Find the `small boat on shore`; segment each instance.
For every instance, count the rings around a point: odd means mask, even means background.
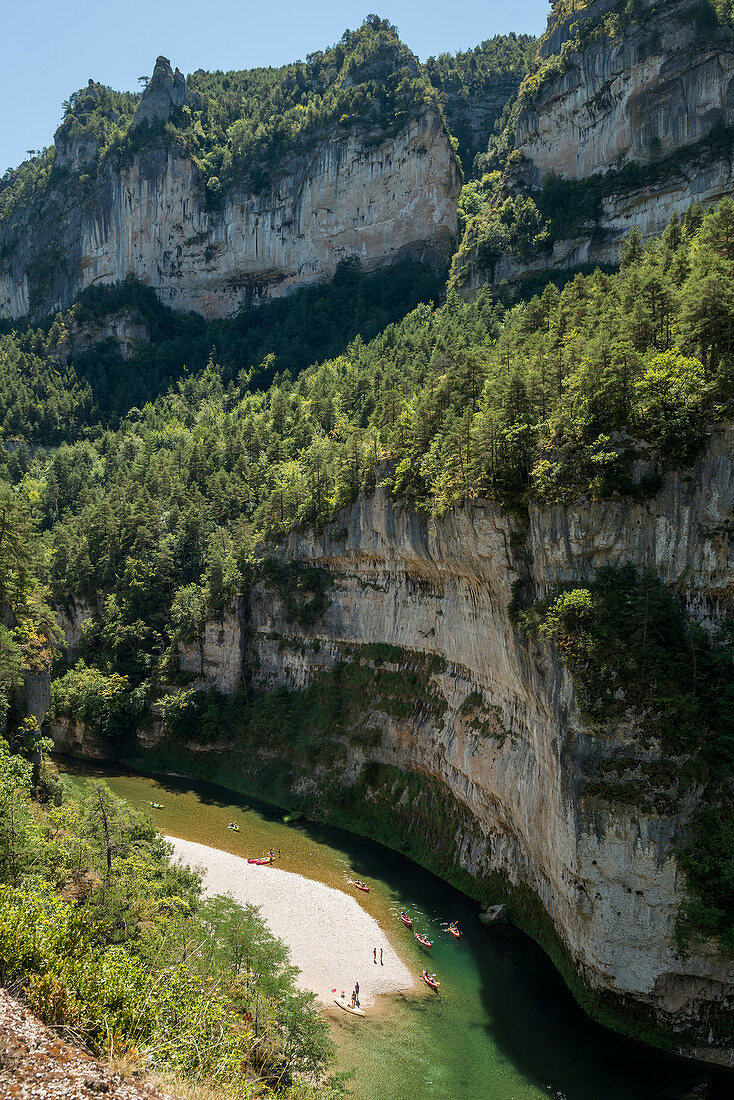
[[[365,1017],[366,1013],[361,1008],[351,1005],[351,1003],[344,998],[334,998],[334,1003],[347,1012],[356,1016]]]
[[[152,801],[148,803],[150,808],[157,809],[163,809],[163,805],[158,803]]]
[[[361,881],[355,880],[353,884],[359,890],[366,892],[370,892],[371,887]]]
[[[449,925],[447,931],[453,936],[458,939],[462,935],[455,923],[451,922]]]
[[[227,827],[229,831],[234,831],[238,832],[240,831],[240,827],[234,822],[230,822]]]
[[[407,927],[411,928],[413,922],[412,920],[405,911],[401,911],[399,918]]]
[[[436,992],[440,983],[436,979],[435,975],[432,975],[424,969],[422,972],[422,976],[425,983],[431,988]]]
[[[248,857],[247,862],[254,865],[260,866],[272,864],[274,860],[274,857],[270,855],[258,858],[254,858]]]
[[[433,941],[430,941],[425,935],[418,933],[414,933],[415,938],[420,945],[426,948],[431,948],[433,944]]]

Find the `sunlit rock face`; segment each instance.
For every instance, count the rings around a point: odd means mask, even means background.
[[[554,26],[541,42],[539,71],[552,56],[554,73],[535,83],[527,81],[521,91],[515,134],[515,159],[509,173],[509,187],[536,193],[550,176],[577,182],[587,181],[599,194],[595,213],[576,224],[572,233],[555,238],[551,252],[542,252],[525,264],[509,253],[487,267],[474,252],[461,258],[458,283],[468,292],[488,281],[497,283],[547,271],[618,263],[620,244],[635,225],[646,239],[662,233],[674,212],[682,216],[693,202],[710,204],[734,193],[734,174],[728,130],[734,123],[734,36],[712,19],[708,7],[693,0],[640,0],[632,17],[618,0],[594,0]],[[591,28],[581,32],[579,47],[576,32],[581,25]]]
[[[544,82],[537,93],[525,97],[517,122],[516,146],[532,165],[533,182],[537,185],[550,172],[568,179],[581,179],[619,167],[624,162],[652,163],[706,137],[716,127],[734,122],[734,53],[728,32],[712,26],[704,31],[699,23],[705,12],[688,0],[643,0],[634,18],[624,18],[591,36],[582,49],[568,55],[566,71]],[[588,20],[600,27],[604,19],[623,5],[598,0],[561,24],[541,43],[541,60],[558,53],[573,36],[580,20]]]
[[[587,584],[604,565],[649,568],[683,597],[689,613],[710,626],[734,610],[734,552],[730,536],[734,504],[734,429],[715,432],[691,472],[670,474],[654,499],[544,507],[533,505],[523,526],[488,501],[456,509],[439,522],[396,503],[382,489],[357,501],[322,532],[294,532],[281,547],[281,561],[327,570],[333,581],[324,615],[306,629],[291,621],[275,587],[261,581],[230,610],[212,616],[197,644],[179,646],[179,663],[196,688],[232,694],[244,682],[248,693],[304,689],[340,662],[349,664],[381,646],[380,668],[408,677],[418,668],[428,671],[424,695],[402,716],[365,693],[356,725],[370,737],[348,737],[332,763],[316,760],[303,782],[315,793],[349,786],[376,763],[432,780],[442,789],[446,814],[456,818],[452,863],[481,881],[499,876],[511,887],[529,888],[539,899],[582,985],[626,1014],[647,1021],[670,1036],[680,1053],[734,1066],[734,1049],[718,1036],[734,1005],[734,961],[708,942],[684,959],[676,957],[674,927],[683,892],[674,845],[689,805],[662,814],[615,797],[615,789],[603,787],[604,764],[623,755],[633,768],[663,760],[660,743],[642,737],[633,716],[600,729],[589,727],[578,708],[571,679],[550,644],[519,634],[510,612],[514,584],[521,576],[537,598],[558,583]],[[50,730],[61,748],[93,756],[101,751],[97,736],[58,722]],[[185,746],[202,770],[210,756],[213,770],[231,759],[231,734],[223,729],[221,742]],[[252,768],[288,764],[288,749],[281,742],[248,750]],[[156,722],[138,732],[139,754],[165,752],[165,734]],[[70,646],[79,631],[76,622],[63,620]]]
[[[456,200],[461,183],[449,139],[437,109],[427,105],[395,136],[340,131],[322,134],[308,154],[287,159],[269,187],[256,194],[244,187],[231,187],[217,207],[208,203],[195,163],[179,146],[146,148],[119,170],[107,163],[85,201],[73,201],[62,189],[47,198],[44,215],[34,209],[0,229],[0,246],[7,244],[10,254],[0,266],[0,317],[43,316],[65,306],[86,286],[112,283],[132,274],[154,289],[162,302],[178,310],[195,310],[210,318],[232,315],[245,303],[285,295],[300,287],[331,278],[341,260],[358,256],[365,271],[408,256],[438,262],[447,259],[456,235]],[[161,58],[138,111],[156,119],[186,91]],[[40,279],[37,267],[46,257],[48,265]]]

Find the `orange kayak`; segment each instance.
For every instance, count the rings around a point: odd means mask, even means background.
[[[435,991],[437,991],[439,984],[433,975],[429,974],[426,970],[423,970],[422,975],[424,980],[427,985]]]

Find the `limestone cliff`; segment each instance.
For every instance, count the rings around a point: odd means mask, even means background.
[[[620,243],[635,224],[646,238],[660,234],[674,212],[682,215],[693,202],[712,203],[734,192],[731,131],[734,120],[734,39],[730,28],[719,23],[711,6],[687,0],[640,0],[634,6],[609,0],[592,0],[564,18],[555,17],[540,43],[535,72],[521,86],[508,181],[509,189],[539,196],[544,182],[553,176],[571,184],[587,181],[587,191],[568,192],[570,208],[583,209],[585,198],[593,193],[594,203],[554,235],[552,250],[525,262],[506,254],[488,271],[476,256],[467,256],[462,266],[462,282],[475,286],[488,278],[498,281],[549,269],[566,269],[588,264],[617,264]],[[556,210],[539,200],[552,225]]]
[[[623,758],[631,771],[660,760],[660,746],[643,739],[632,721],[590,729],[576,705],[572,681],[547,642],[530,642],[517,632],[510,613],[514,582],[522,576],[538,596],[556,582],[587,581],[604,564],[649,567],[684,596],[690,611],[704,622],[715,621],[734,607],[734,553],[730,542],[734,509],[734,432],[716,432],[691,473],[669,475],[657,497],[642,503],[604,502],[531,509],[524,525],[487,502],[456,510],[440,523],[394,504],[382,490],[360,500],[324,533],[293,533],[282,550],[282,560],[327,570],[333,582],[324,614],[306,628],[290,620],[276,585],[262,580],[235,614],[209,624],[199,646],[182,650],[182,664],[201,685],[232,692],[243,675],[261,691],[305,688],[339,669],[376,669],[395,683],[416,681],[415,699],[406,707],[402,696],[380,697],[362,686],[337,746],[313,756],[302,771],[288,771],[296,746],[273,738],[241,754],[225,734],[220,744],[188,746],[207,773],[246,790],[263,773],[272,777],[257,789],[283,797],[283,786],[267,788],[277,775],[288,776],[293,796],[308,794],[326,815],[336,787],[360,782],[366,815],[394,796],[393,813],[409,828],[421,804],[395,777],[414,776],[440,793],[431,813],[420,818],[428,832],[443,827],[444,865],[454,867],[481,897],[483,883],[502,881],[506,890],[526,891],[514,909],[521,923],[538,931],[527,898],[539,899],[561,950],[566,976],[604,1019],[642,1034],[672,1035],[679,1052],[733,1066],[734,1048],[727,1022],[734,1002],[734,963],[710,942],[683,959],[676,958],[673,931],[682,891],[674,850],[682,813],[641,798],[637,806],[603,781],[605,761]],[[168,752],[162,733],[147,730],[139,742],[144,752]]]
[[[359,256],[365,271],[405,256],[446,260],[456,231],[456,199],[461,182],[448,136],[436,106],[424,105],[396,134],[341,127],[316,135],[309,151],[284,157],[268,189],[255,192],[246,184],[230,187],[216,204],[210,203],[194,160],[179,143],[150,140],[125,164],[107,158],[98,169],[94,164],[96,145],[80,148],[80,140],[56,153],[68,168],[77,166],[97,175],[78,187],[62,171],[42,202],[20,210],[0,227],[0,318],[40,317],[65,307],[89,285],[113,283],[131,274],[153,288],[164,303],[176,309],[197,311],[210,318],[234,314],[245,302],[270,296],[282,296],[299,287],[330,278],[343,258]],[[185,90],[165,59],[161,59],[137,110],[136,124],[160,121],[167,110],[181,105]]]

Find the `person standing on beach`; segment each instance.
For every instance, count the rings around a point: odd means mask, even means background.
[[[359,985],[358,981],[355,985],[355,998],[356,1006],[359,1007]]]
[[[377,956],[376,958],[377,953],[377,949],[376,946],[373,950],[373,960],[376,965],[377,962]]]
[[[383,950],[381,947],[380,952],[380,964],[381,966],[384,965],[383,958]]]

